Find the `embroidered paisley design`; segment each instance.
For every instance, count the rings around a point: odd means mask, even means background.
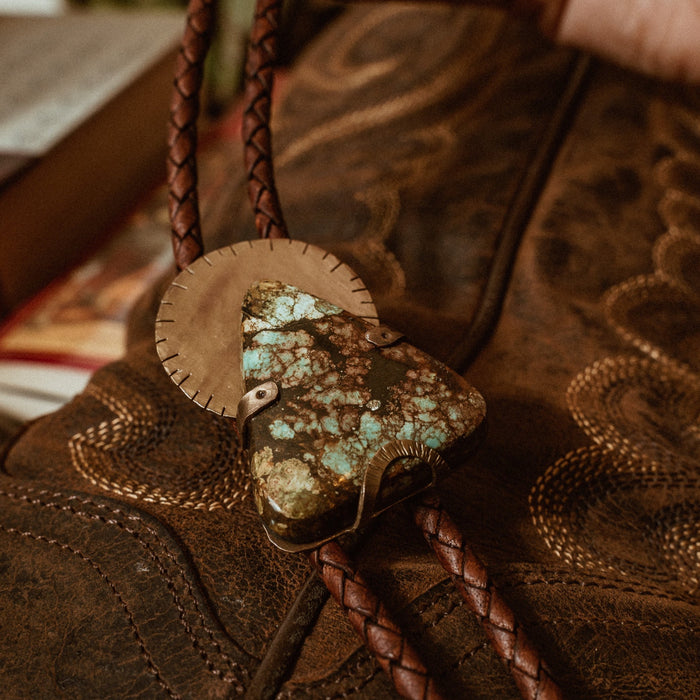
[[[572,415],[594,444],[569,453],[547,469],[531,491],[530,506],[535,525],[550,548],[572,565],[676,586],[690,596],[698,593],[700,570],[700,505],[695,498],[700,482],[700,237],[691,226],[700,222],[700,165],[687,155],[666,158],[657,166],[656,177],[667,190],[658,209],[668,229],[653,248],[654,273],[630,279],[610,289],[602,300],[606,320],[622,339],[641,354],[600,359],[577,376],[568,389],[567,400]]]
[[[241,451],[229,421],[216,420],[185,400],[182,410],[201,412],[200,420],[189,420],[178,412],[178,407],[141,376],[125,385],[124,377],[119,381],[111,374],[101,373],[89,384],[80,401],[95,400],[110,411],[112,417],[73,435],[69,442],[71,460],[75,469],[92,484],[114,494],[153,503],[201,510],[232,509],[246,496],[249,487]],[[187,443],[192,446],[184,460],[182,446]],[[171,467],[175,462],[180,466],[177,471]]]

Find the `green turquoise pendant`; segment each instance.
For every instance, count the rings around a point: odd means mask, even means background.
[[[485,404],[480,394],[449,368],[411,345],[390,329],[374,326],[328,302],[281,282],[263,281],[250,286],[242,306],[242,374],[246,393],[238,407],[239,426],[246,436],[256,506],[271,540],[286,550],[306,549],[362,525],[370,516],[432,484],[452,459],[473,448],[475,432],[485,418]]]

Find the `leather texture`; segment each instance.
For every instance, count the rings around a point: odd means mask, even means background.
[[[603,64],[586,65],[569,52],[554,49],[525,26],[495,11],[383,3],[349,8],[300,59],[286,85],[287,97],[274,126],[278,182],[290,233],[329,249],[356,269],[372,292],[383,320],[440,359],[473,357],[467,376],[487,397],[489,430],[483,449],[439,487],[440,497],[568,698],[685,698],[700,695],[698,633],[698,363],[700,183],[700,98],[695,91],[656,83]],[[155,291],[134,316],[127,357],[97,373],[85,393],[60,411],[29,426],[8,449],[0,476],[0,610],[4,697],[228,697],[251,689],[282,698],[395,698],[395,690],[334,601],[324,597],[306,558],[276,550],[267,542],[251,504],[235,428],[191,404],[165,376],[152,346]],[[353,559],[448,697],[518,698],[518,687],[404,507],[385,513],[355,545]],[[238,145],[223,137],[200,158],[204,233],[209,248],[255,235]],[[494,332],[464,351],[465,333],[484,307],[498,316]],[[163,191],[150,206],[154,212],[166,202]],[[488,302],[494,288],[504,304]]]

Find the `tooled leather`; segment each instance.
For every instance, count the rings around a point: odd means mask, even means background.
[[[697,523],[697,459],[676,432],[686,433],[696,386],[690,374],[664,363],[660,337],[678,361],[690,356],[694,318],[678,294],[664,258],[670,220],[687,228],[672,235],[686,237],[695,194],[665,179],[669,160],[695,160],[698,137],[689,130],[688,114],[698,107],[694,94],[639,80],[623,72],[598,67],[524,242],[510,300],[489,350],[497,355],[508,346],[510,362],[501,378],[495,378],[493,357],[480,357],[474,368],[486,383],[492,409],[491,444],[503,443],[481,467],[496,466],[496,475],[530,496],[531,534],[516,539],[523,561],[539,559],[538,567],[522,564],[521,579],[498,585],[514,606],[527,589],[541,604],[542,624],[552,630],[560,651],[546,654],[549,662],[567,665],[573,654],[580,669],[577,681],[565,670],[556,674],[568,692],[588,697],[681,696],[698,693],[698,677],[690,670],[699,657],[691,638],[697,631],[699,611],[692,578],[693,536]],[[650,296],[648,283],[661,277],[665,298]],[[593,638],[605,653],[605,666],[586,640]],[[516,350],[520,342],[530,342],[528,360]],[[518,470],[498,467],[512,458],[518,460]],[[538,541],[550,548],[551,559],[537,551]],[[505,528],[515,524],[504,507]],[[685,319],[669,333],[673,318]],[[461,518],[474,510],[465,504]],[[483,527],[495,525],[489,517]]]
[[[510,607],[497,590],[484,566],[469,546],[460,530],[441,504],[436,494],[430,493],[419,497],[413,511],[416,523],[446,571],[451,575],[466,603],[479,620],[496,651],[506,664],[524,698],[558,699],[562,697],[561,691],[552,678],[539,653],[532,644]]]
[[[311,552],[308,557],[320,574],[333,597],[346,613],[350,623],[392,681],[401,697],[414,699],[438,699],[443,697],[427,669],[399,626],[392,620],[384,604],[372,591],[347,554],[336,541],[332,541]]]
[[[177,268],[181,270],[202,254],[204,250],[201,228],[197,184],[197,121],[199,114],[199,97],[203,76],[203,65],[211,39],[215,6],[214,0],[194,0],[189,3],[186,26],[176,64],[168,127],[168,156],[166,161],[169,192],[169,206],[174,257]]]
[[[257,0],[245,69],[246,84],[244,97],[245,107],[242,124],[244,147],[244,161],[248,179],[248,192],[253,208],[256,229],[261,238],[284,238],[288,235],[276,190],[273,169],[270,125],[271,97],[274,64],[276,60],[278,39],[277,30],[283,0]]]

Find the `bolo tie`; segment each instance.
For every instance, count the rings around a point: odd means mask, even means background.
[[[215,17],[215,0],[189,0],[185,30],[177,62],[169,128],[168,186],[173,246],[178,274],[163,295],[156,321],[156,347],[164,369],[190,400],[236,425],[246,452],[255,506],[272,546],[305,555],[402,698],[433,700],[444,697],[422,659],[357,568],[344,545],[387,508],[406,500],[420,531],[511,673],[524,698],[561,698],[561,694],[548,669],[433,489],[437,479],[476,448],[487,411],[482,396],[459,375],[409,342],[401,333],[381,323],[369,291],[355,272],[336,256],[288,234],[274,180],[270,128],[271,98],[282,1],[257,0],[245,70],[243,129],[244,162],[258,237],[205,253],[198,206],[196,154],[200,88]],[[250,687],[250,696],[265,696],[264,689]]]

